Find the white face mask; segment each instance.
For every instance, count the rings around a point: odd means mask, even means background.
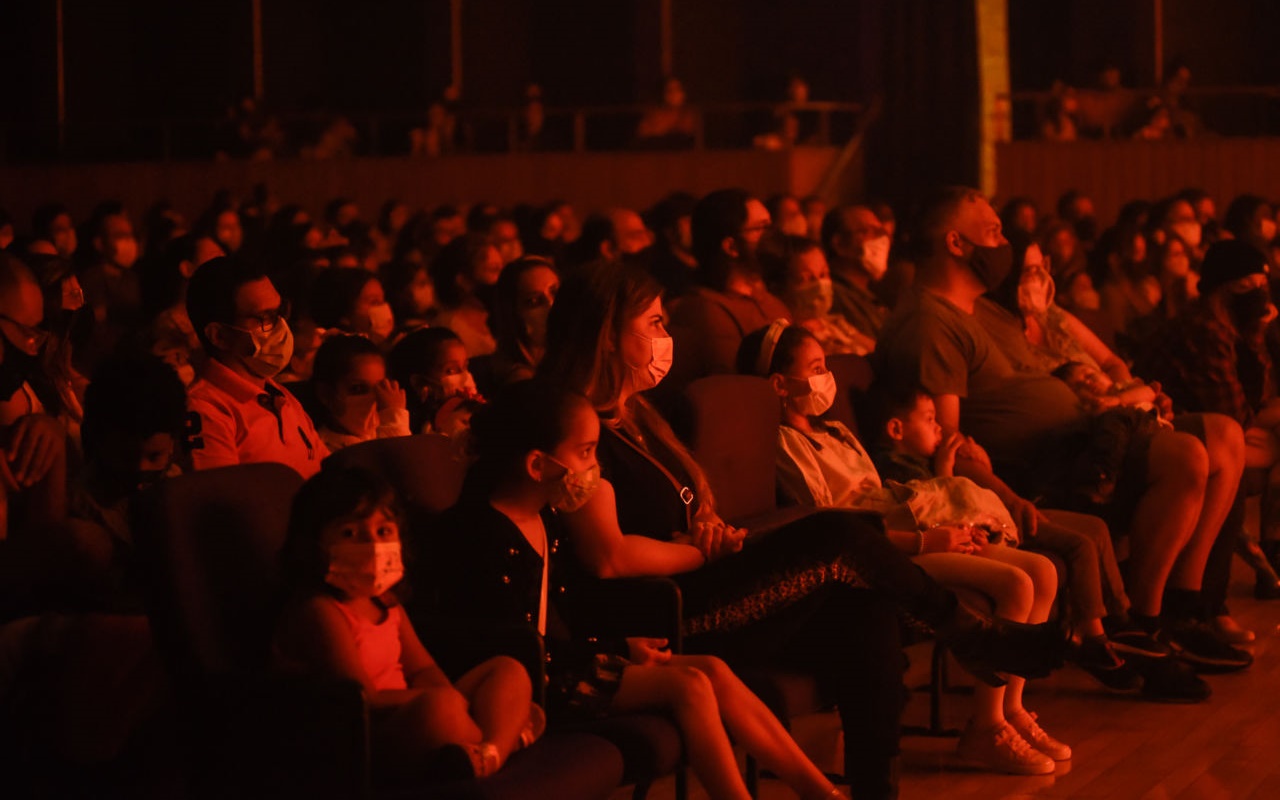
[[[881,279],[887,271],[891,241],[888,236],[882,236],[868,241],[863,244],[861,262],[863,268],[874,282]]]
[[[119,267],[125,269],[131,268],[136,261],[138,256],[138,244],[136,239],[132,237],[123,237],[113,241],[114,253],[112,258],[112,262]]]
[[[393,332],[395,323],[393,311],[388,303],[384,302],[370,306],[368,313],[370,324],[370,331],[374,337],[385,340]]]
[[[1191,220],[1189,221],[1180,221],[1170,226],[1170,229],[1176,234],[1191,248],[1196,248],[1200,246],[1202,233],[1201,225],[1197,221]]]
[[[629,365],[633,376],[635,391],[644,391],[658,385],[669,371],[673,360],[673,339],[669,337],[659,337],[653,338],[627,332],[649,343],[650,347],[650,356],[647,363],[639,367]]]
[[[402,579],[404,573],[400,541],[387,542],[341,542],[329,548],[329,567],[325,581],[350,597],[379,597]]]
[[[1263,219],[1260,224],[1260,233],[1263,240],[1269,243],[1275,239],[1277,230],[1277,225],[1275,221],[1270,219]]]
[[[289,364],[293,354],[294,342],[291,331],[286,321],[282,317],[270,333],[264,334],[259,331],[251,331],[239,328],[232,328],[251,337],[254,347],[253,353],[242,359],[244,366],[254,375],[265,380],[273,378]]]
[[[793,290],[790,296],[790,306],[796,318],[800,320],[818,319],[826,316],[831,310],[833,302],[833,284],[830,278],[824,278],[817,281],[812,281]]]
[[[817,416],[823,414],[833,405],[837,390],[837,384],[834,374],[829,371],[808,377],[809,392],[804,395],[791,395],[790,400],[795,410],[806,416]]]
[[[1037,268],[1029,271],[1019,284],[1017,300],[1019,308],[1023,313],[1038,316],[1046,313],[1054,297],[1055,287],[1052,277],[1042,269]]]
[[[461,395],[469,397],[476,395],[478,391],[473,375],[469,370],[461,373],[446,375],[441,378],[440,383],[445,398]]]

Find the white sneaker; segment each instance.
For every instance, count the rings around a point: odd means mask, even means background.
[[[1053,759],[1035,749],[1006,721],[987,729],[977,729],[970,723],[963,732],[957,747],[957,755],[965,761],[988,770],[1016,775],[1038,775],[1051,774],[1056,770]]]
[[[1072,758],[1072,752],[1069,746],[1055,739],[1048,734],[1038,725],[1037,715],[1024,709],[1019,713],[1009,717],[1008,721],[1023,739],[1036,750],[1057,762],[1067,761]]]

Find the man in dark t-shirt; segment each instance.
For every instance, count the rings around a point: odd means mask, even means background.
[[[911,240],[917,252],[917,277],[912,296],[901,303],[884,326],[875,355],[878,379],[921,388],[933,395],[943,435],[962,430],[977,440],[960,451],[956,471],[997,493],[1029,538],[1046,518],[1007,484],[1053,488],[1053,477],[1072,454],[1067,442],[1086,421],[1069,387],[1051,376],[1016,363],[1006,355],[1013,343],[999,341],[1017,332],[982,325],[982,296],[1003,282],[1012,267],[1012,251],[1002,232],[999,216],[977,190],[954,187],[938,190],[923,203],[913,223]],[[1211,631],[1200,590],[1207,558],[1231,505],[1243,466],[1242,433],[1237,447],[1208,447],[1191,434],[1163,430],[1151,438],[1144,475],[1134,474],[1139,496],[1129,527],[1132,539],[1129,592],[1134,620],[1150,634],[1163,627],[1165,638],[1206,668],[1235,669],[1251,664],[1251,656],[1220,641]]]

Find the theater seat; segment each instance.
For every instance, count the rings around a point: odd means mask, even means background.
[[[277,674],[269,670],[270,648],[282,592],[277,570],[292,498],[302,481],[293,470],[278,464],[253,464],[204,471],[163,482],[140,503],[135,528],[153,632],[174,684],[193,794],[200,797],[290,797],[339,798],[421,796],[452,798],[601,798],[617,786],[622,770],[620,754],[608,741],[586,734],[550,735],[513,759],[498,775],[486,780],[410,787],[379,786],[370,769],[369,710],[361,687],[355,682]]]

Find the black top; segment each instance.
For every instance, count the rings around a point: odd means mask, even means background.
[[[682,499],[682,495],[692,503],[699,502],[692,494],[693,481],[675,458],[660,451],[653,454],[670,476],[609,426],[602,426],[597,455],[603,478],[609,480],[615,491],[619,527],[624,534],[636,534],[666,541],[687,531],[690,507]]]

